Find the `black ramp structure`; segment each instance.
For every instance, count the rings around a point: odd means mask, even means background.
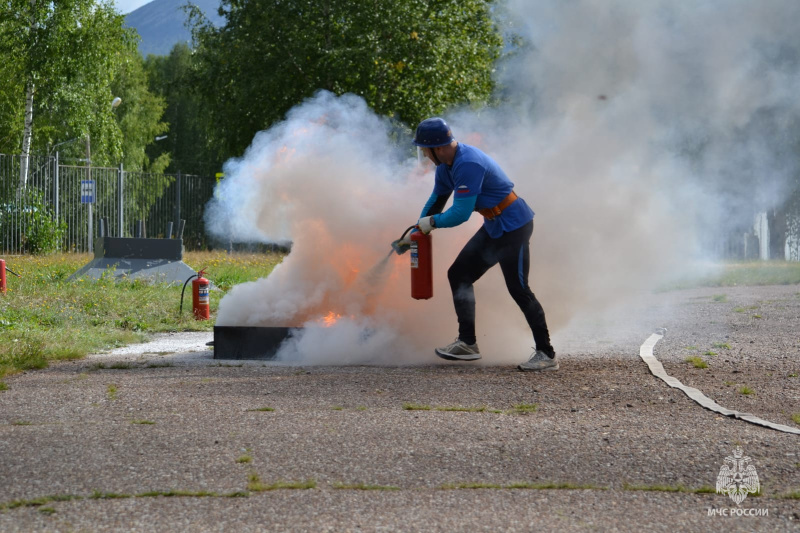
[[[166,238],[162,239],[110,237],[106,235],[107,222],[101,218],[100,230],[102,235],[94,241],[94,259],[70,276],[70,281],[81,278],[98,279],[104,276],[112,276],[117,279],[144,279],[157,283],[182,284],[196,272],[182,261],[184,250],[182,238],[182,228],[178,233],[177,238]],[[141,222],[137,229],[137,235],[144,235],[144,226]]]

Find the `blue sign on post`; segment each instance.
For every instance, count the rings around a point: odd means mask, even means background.
[[[86,204],[91,204],[95,202],[95,180],[81,180],[81,203]]]

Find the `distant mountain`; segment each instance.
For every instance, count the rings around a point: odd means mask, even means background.
[[[161,55],[168,55],[173,46],[180,41],[191,42],[191,33],[186,26],[187,16],[182,7],[190,2],[198,6],[215,25],[219,26],[223,24],[224,19],[218,15],[219,0],[154,0],[127,14],[125,22],[126,26],[136,29],[141,37],[138,49],[143,56],[150,54]]]

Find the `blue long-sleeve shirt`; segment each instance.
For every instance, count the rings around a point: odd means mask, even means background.
[[[482,151],[465,143],[458,143],[452,166],[441,164],[436,167],[434,189],[420,216],[433,216],[435,227],[440,228],[457,226],[468,220],[473,210],[493,207],[499,204],[513,189],[514,185],[497,163]],[[484,219],[484,226],[491,238],[499,238],[503,233],[517,229],[533,219],[534,213],[522,198],[518,198],[498,216],[491,220]],[[452,194],[455,195],[453,205],[442,213],[443,206]]]

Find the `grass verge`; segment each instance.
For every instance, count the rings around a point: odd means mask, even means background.
[[[6,258],[10,268],[22,275],[22,279],[10,278],[7,293],[0,300],[0,378],[19,371],[45,368],[50,361],[81,358],[85,355],[145,340],[147,332],[211,331],[214,321],[195,321],[191,314],[191,293],[184,301],[183,315],[178,315],[182,286],[126,280],[116,282],[111,275],[96,281],[85,280],[67,281],[68,277],[91,260],[90,254],[58,254],[49,256],[21,256]],[[235,285],[266,276],[284,257],[280,254],[227,254],[223,252],[189,252],[184,255],[184,262],[194,269],[208,267],[207,277],[222,290],[210,292],[212,315],[222,296]]]
[[[706,275],[677,281],[661,287],[660,290],[664,291],[686,289],[698,287],[718,287],[772,285],[787,285],[800,283],[800,263],[796,262],[774,260],[770,261],[727,262],[718,264],[713,272]],[[713,295],[713,301],[724,303],[728,298],[724,295]]]

